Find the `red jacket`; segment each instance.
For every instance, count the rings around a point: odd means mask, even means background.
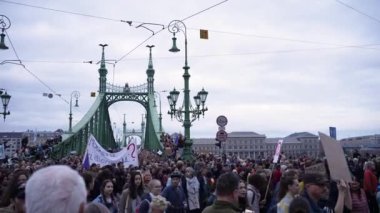
[[[373,194],[375,194],[377,189],[378,181],[376,176],[370,169],[366,169],[364,172],[364,187],[363,187],[366,193],[367,192]]]

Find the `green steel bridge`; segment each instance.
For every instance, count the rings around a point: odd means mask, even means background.
[[[107,73],[104,49],[106,45],[99,45],[103,47],[99,70],[99,94],[91,107],[81,120],[73,127],[71,132],[64,134],[62,142],[54,146],[52,155],[56,158],[61,158],[70,154],[70,152],[75,151],[79,154],[84,154],[89,136],[91,133],[105,149],[117,147],[113,132],[108,108],[113,104],[120,101],[130,101],[139,103],[146,109],[146,116],[145,129],[142,130],[142,148],[149,150],[162,151],[163,148],[160,142],[160,136],[162,129],[161,119],[159,119],[155,103],[154,78],[155,71],[153,67],[152,56],[152,46],[149,46],[149,58],[148,67],[146,71],[147,77],[147,83],[136,86],[118,86],[107,83]]]

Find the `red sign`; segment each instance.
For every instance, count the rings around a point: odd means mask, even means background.
[[[227,140],[227,136],[228,136],[227,132],[223,130],[219,130],[216,135],[216,140],[218,141],[225,142]]]

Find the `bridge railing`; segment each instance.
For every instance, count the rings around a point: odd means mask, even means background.
[[[147,83],[146,83],[139,85],[134,86],[130,87],[127,83],[125,86],[112,85],[114,84],[107,83],[106,86],[106,91],[110,93],[123,93],[127,92],[136,93],[143,93],[148,91],[147,88]]]

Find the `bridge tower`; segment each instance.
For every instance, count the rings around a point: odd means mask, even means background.
[[[147,83],[135,86],[129,86],[129,83],[124,86],[119,86],[107,83],[107,72],[105,54],[105,48],[108,44],[99,44],[102,48],[102,53],[100,62],[99,75],[99,94],[90,109],[80,121],[72,128],[72,132],[68,134],[63,135],[63,141],[54,147],[53,154],[57,159],[67,155],[72,151],[82,154],[85,150],[88,139],[91,133],[103,147],[107,149],[117,147],[114,136],[108,108],[113,104],[120,101],[130,101],[140,103],[146,110],[145,120],[143,116],[141,136],[142,138],[142,147],[145,149],[158,151],[163,149],[160,139],[160,134],[162,130],[160,128],[160,123],[157,110],[154,104],[155,95],[154,86],[154,77],[155,71],[153,67],[152,51],[153,45],[147,46],[149,49],[149,56],[148,67],[146,71],[147,77]],[[124,117],[123,130],[123,144],[126,144],[126,123]]]

